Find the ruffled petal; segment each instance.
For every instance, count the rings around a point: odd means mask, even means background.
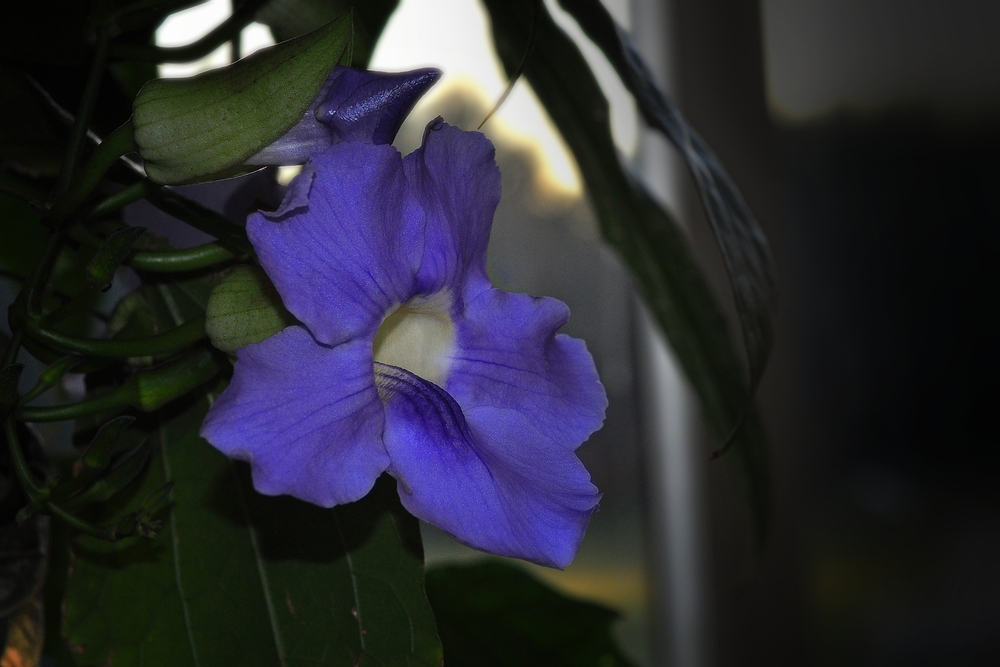
[[[262,265],[274,283],[287,309],[308,327],[318,342],[333,346],[360,336],[372,336],[388,310],[414,295],[415,276],[423,246],[421,217],[408,200],[400,155],[393,147],[350,142],[335,145],[312,159],[313,176],[305,172],[298,177],[312,187],[290,187],[288,199],[275,214],[259,212],[249,217],[246,230]],[[307,192],[306,206],[302,206],[302,192]]]
[[[520,412],[531,433],[538,433],[562,448],[575,449],[602,425],[608,402],[591,357],[583,341],[556,332],[569,318],[569,309],[560,301],[491,289],[467,304],[463,317],[455,320],[456,346],[445,387],[463,408],[467,416],[474,414],[484,429],[507,429],[508,411]]]
[[[457,402],[441,388],[404,370],[380,364],[376,366],[378,387],[385,403],[386,424],[384,442],[392,462],[388,472],[397,478],[401,502],[413,515],[439,527],[467,545],[496,554],[517,557],[548,566],[564,568],[573,560],[600,497],[583,465],[570,449],[553,445],[544,434],[534,432],[530,421],[516,411],[507,411],[502,426],[494,421],[484,426],[476,416],[464,415]]]
[[[418,291],[427,295],[448,288],[458,297],[468,300],[489,286],[485,268],[487,247],[494,213],[500,198],[500,173],[495,161],[495,149],[485,136],[477,132],[465,132],[438,119],[427,126],[422,146],[404,159],[404,169],[413,194],[426,218],[424,253],[418,276]]]
[[[383,408],[375,387],[370,343],[359,341],[332,348],[318,344],[303,327],[293,326],[265,340],[239,349],[232,382],[211,407],[200,434],[227,456],[251,463],[255,489],[267,495],[287,494],[324,507],[355,501],[369,492],[378,476],[386,469],[390,461],[382,444]]]

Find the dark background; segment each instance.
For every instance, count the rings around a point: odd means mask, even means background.
[[[1000,81],[997,52],[974,52],[961,29],[931,43],[913,38],[942,3],[878,2],[900,32],[883,34],[885,50],[897,42],[916,50],[908,87],[868,109],[834,108],[816,118],[790,119],[768,107],[761,6],[749,0],[672,0],[678,101],[689,120],[717,151],[770,237],[782,289],[775,352],[758,394],[771,438],[773,489],[772,530],[758,566],[748,574],[747,542],[737,499],[721,465],[709,468],[712,600],[707,640],[717,665],[1000,665],[1000,487],[997,483],[1000,332],[995,315],[1000,284]],[[696,244],[708,264],[720,270],[706,225],[695,224]],[[974,3],[964,2],[967,17],[976,16]],[[969,35],[984,28],[969,24]]]

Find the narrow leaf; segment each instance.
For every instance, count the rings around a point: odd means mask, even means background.
[[[608,106],[600,88],[579,50],[552,20],[547,11],[539,11],[536,43],[523,71],[576,158],[600,223],[603,238],[619,252],[631,271],[642,296],[665,333],[700,398],[706,420],[720,438],[727,438],[742,414],[746,415],[734,445],[747,482],[748,496],[758,538],[762,538],[766,523],[767,483],[763,452],[764,436],[758,416],[748,399],[738,354],[727,334],[726,322],[679,226],[637,181],[630,177],[621,167],[610,132]],[[531,28],[533,0],[513,2],[487,0],[498,54],[508,72],[513,72],[520,61]]]
[[[107,501],[135,480],[143,470],[150,457],[151,448],[148,440],[134,447],[116,460],[113,467],[79,494],[64,505],[66,509],[74,511],[89,504]]]
[[[679,110],[657,86],[650,72],[625,31],[617,25],[600,0],[562,0],[561,4],[578,22],[588,37],[600,47],[636,100],[647,123],[661,131],[677,149],[686,162],[699,191],[705,212],[713,231],[725,265],[736,304],[750,371],[749,396],[752,396],[767,362],[773,339],[773,310],[776,299],[776,283],[772,259],[766,238],[738,190],[712,151],[681,114]]]

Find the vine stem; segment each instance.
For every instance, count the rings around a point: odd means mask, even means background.
[[[107,30],[100,30],[97,46],[85,86],[81,103],[71,133],[70,138],[58,178],[55,190],[56,196],[61,196],[69,188],[80,160],[82,148],[94,110],[100,85],[107,62],[109,49],[109,36]]]
[[[145,338],[120,340],[114,339],[91,339],[71,336],[37,326],[37,320],[29,319],[27,323],[28,334],[35,339],[61,351],[102,358],[121,358],[155,356],[162,356],[175,353],[195,343],[205,337],[205,320],[203,314],[169,331]]]
[[[135,142],[132,124],[130,119],[101,142],[83,168],[79,176],[68,189],[55,203],[47,216],[50,221],[57,222],[66,218],[81,205],[101,181],[104,175],[117,161],[121,156],[137,149]]]

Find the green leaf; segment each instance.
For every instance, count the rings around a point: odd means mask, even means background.
[[[156,540],[132,540],[110,544],[84,537],[76,538],[74,566],[67,587],[64,628],[67,641],[80,650],[79,663],[124,666],[273,666],[440,665],[441,652],[432,614],[423,589],[422,551],[417,522],[400,507],[393,484],[386,478],[362,502],[327,510],[287,497],[263,497],[252,489],[247,465],[227,459],[197,435],[210,403],[221,390],[222,384],[135,422],[152,436],[153,454],[148,469],[132,488],[112,499],[97,522],[109,522],[138,500],[154,497],[170,482],[169,507],[152,518],[165,522]],[[194,315],[205,301],[168,283],[148,293],[155,311],[167,327]]]
[[[450,667],[627,667],[632,664],[617,647],[611,631],[612,624],[619,617],[616,612],[603,606],[566,597],[520,569],[499,561],[486,561],[479,564],[431,568],[427,573],[427,593],[437,619],[445,654],[445,664]]]
[[[295,319],[285,308],[277,291],[260,266],[238,266],[213,290],[206,309],[206,331],[212,344],[217,348],[231,354],[241,347],[264,340],[294,323]]]
[[[773,339],[773,310],[776,299],[776,279],[767,240],[737,188],[710,148],[684,118],[677,107],[658,88],[650,72],[625,31],[617,25],[600,0],[562,1],[566,9],[577,20],[584,31],[602,50],[637,101],[647,123],[661,131],[681,153],[699,190],[704,208],[726,267],[737,308],[750,370],[749,395],[752,396],[767,362]]]
[[[523,71],[574,154],[601,225],[602,237],[617,250],[629,267],[642,296],[665,333],[700,398],[705,418],[720,438],[726,438],[745,412],[745,418],[733,445],[745,478],[750,508],[758,540],[762,539],[766,529],[767,483],[764,434],[756,409],[749,405],[739,357],[727,333],[726,322],[678,224],[655,201],[645,189],[622,169],[610,133],[608,106],[600,88],[578,48],[554,23],[544,8],[537,17],[537,38]],[[527,46],[533,13],[532,0],[517,1],[484,0],[490,14],[497,51],[508,72],[514,72]]]
[[[330,71],[351,47],[351,15],[346,15],[313,32],[258,52],[228,67],[217,69],[189,79],[157,79],[146,84],[135,99],[133,121],[136,139],[149,179],[162,184],[178,184],[199,182],[230,176],[243,171],[242,163],[278,138],[294,125],[317,96]]]

